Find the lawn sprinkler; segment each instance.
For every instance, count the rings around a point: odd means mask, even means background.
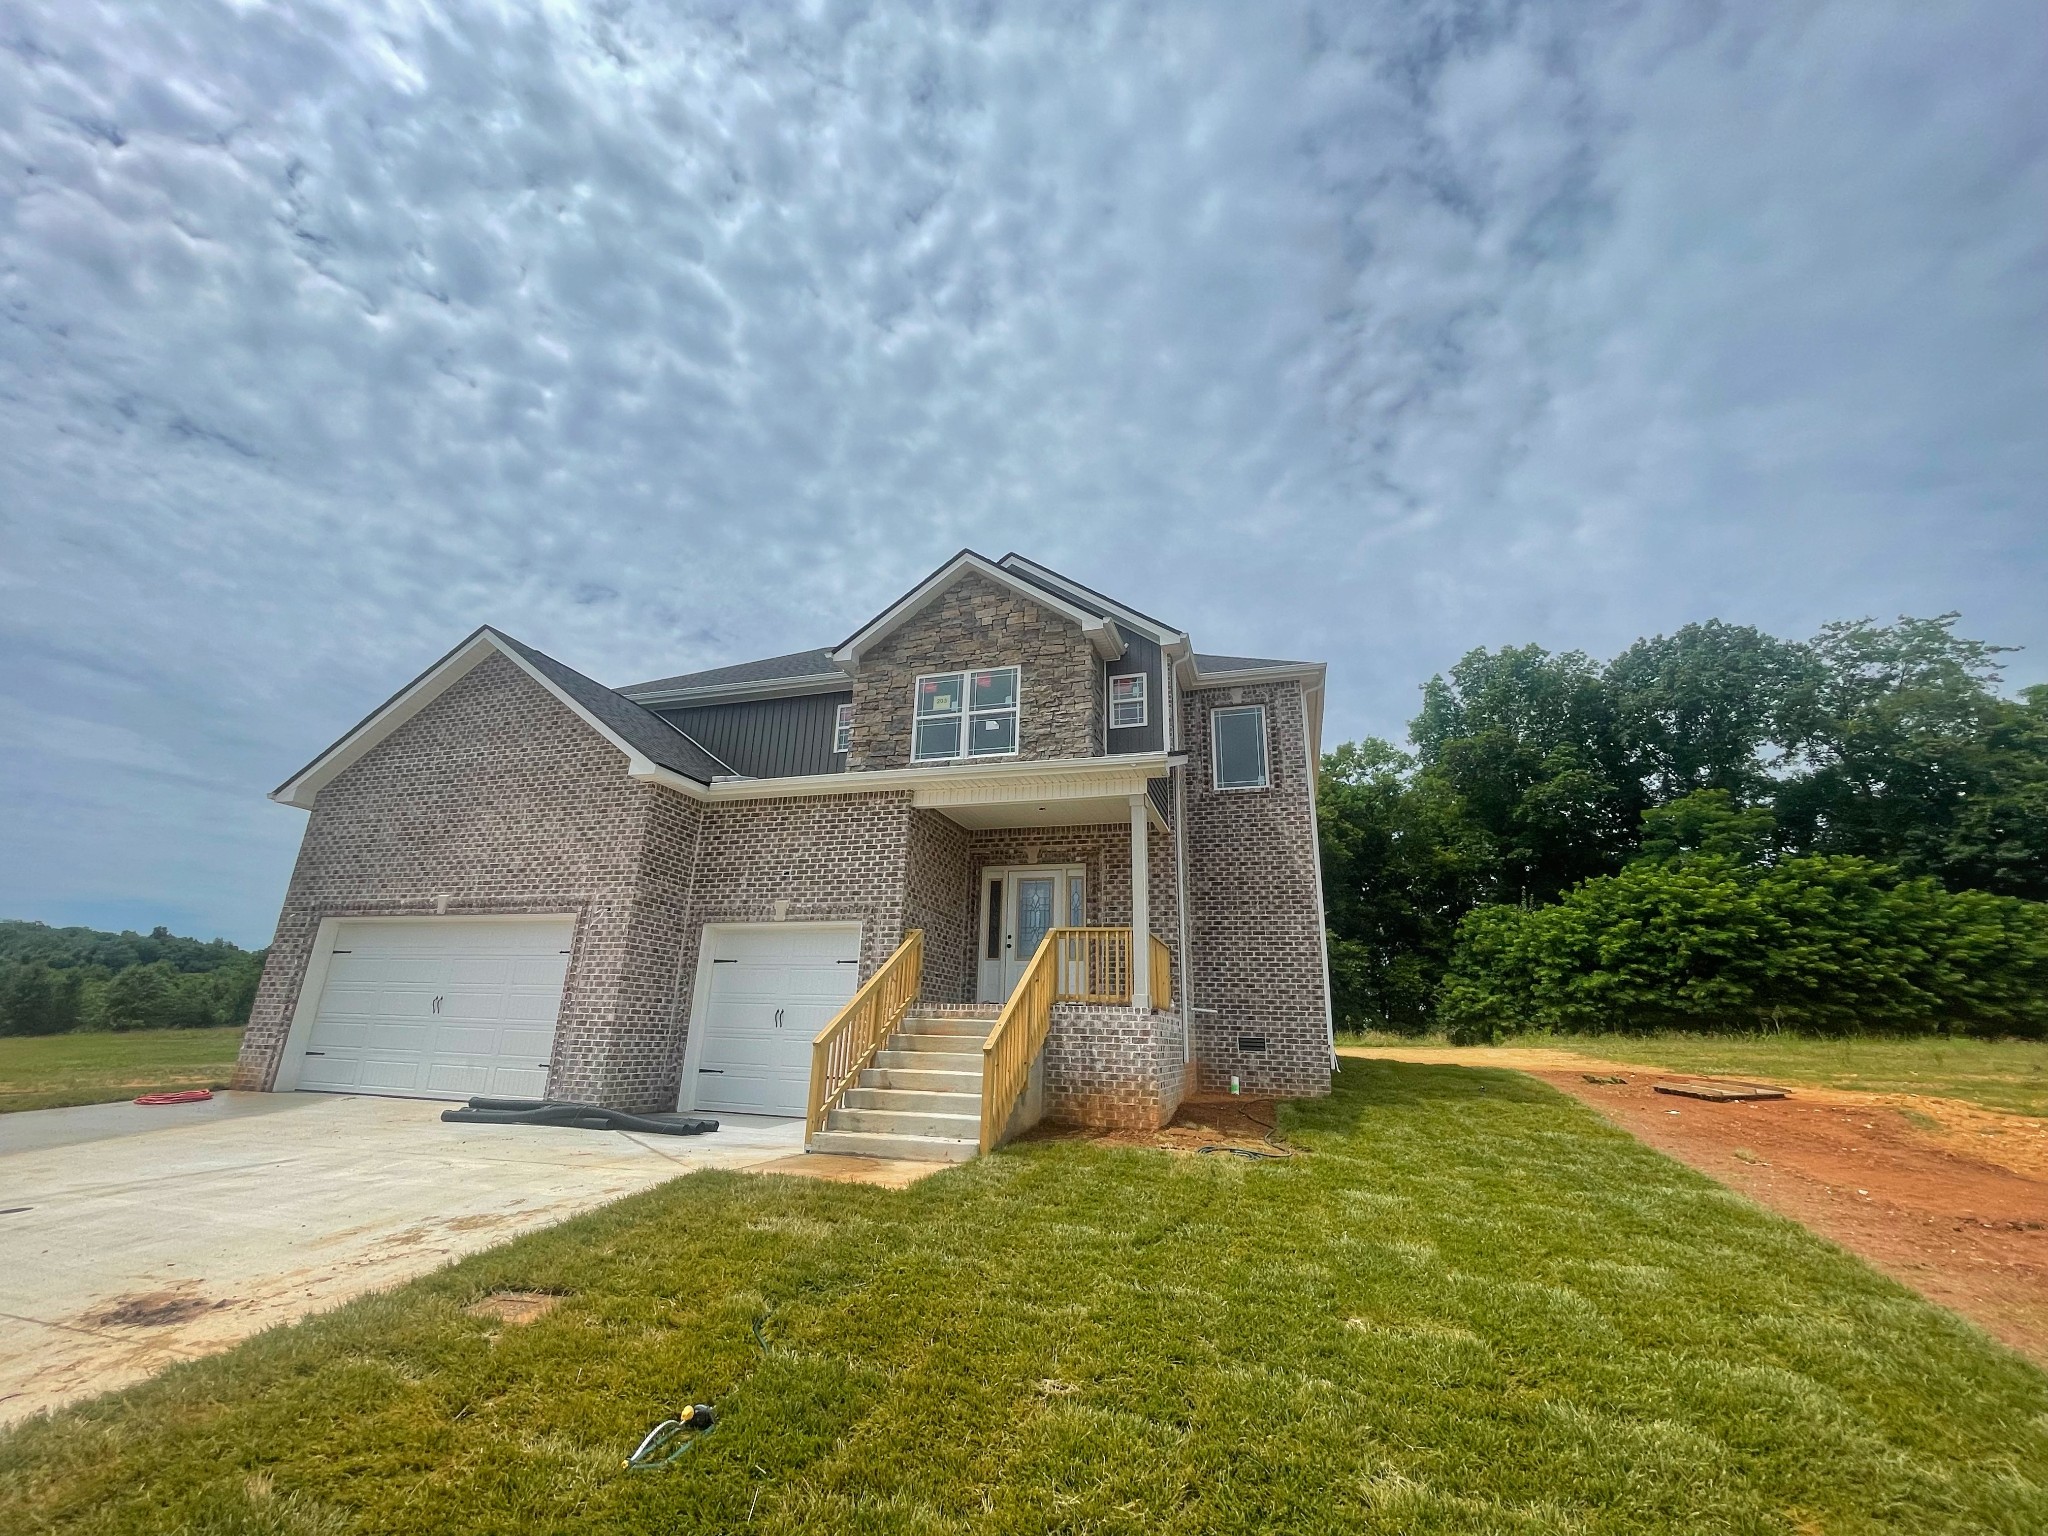
[[[681,1417],[666,1419],[654,1427],[622,1465],[629,1470],[659,1469],[673,1464],[718,1422],[716,1411],[710,1404],[691,1405]]]

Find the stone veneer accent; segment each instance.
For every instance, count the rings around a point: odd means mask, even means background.
[[[1186,752],[1186,839],[1191,937],[1193,1028],[1203,1087],[1221,1088],[1236,1074],[1249,1092],[1283,1095],[1327,1094],[1331,1072],[1313,796],[1307,768],[1304,699],[1299,684],[1291,682],[1183,691],[1180,702]],[[1210,749],[1210,710],[1237,703],[1266,706],[1270,787],[1259,790],[1215,790]],[[1261,1053],[1240,1049],[1241,1036],[1264,1037]]]
[[[1056,1004],[1044,1054],[1045,1115],[1048,1119],[1089,1126],[1126,1129],[1156,1129],[1168,1123],[1186,1094],[1197,1070],[1194,1062],[1183,1062],[1182,1020],[1178,1012],[1141,1011],[1135,1008]]]
[[[854,722],[847,769],[852,772],[910,766],[914,680],[921,674],[995,666],[1021,666],[1019,757],[1031,759],[1096,756],[1104,752],[1105,711],[1101,663],[1078,624],[975,572],[967,572],[861,659],[854,682]]]

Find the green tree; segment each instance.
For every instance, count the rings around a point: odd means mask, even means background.
[[[1720,790],[1742,801],[1769,794],[1771,770],[1796,728],[1795,719],[1816,690],[1821,663],[1808,647],[1779,640],[1753,628],[1712,621],[1685,626],[1673,635],[1640,640],[1612,660],[1604,671],[1622,732],[1655,800],[1668,801],[1698,790]]]
[[[38,961],[19,963],[0,961],[0,1035],[44,1035],[62,1033],[78,1028],[81,1016],[82,977],[77,972],[55,970]]]
[[[1442,781],[1492,848],[1502,900],[1548,902],[1584,878],[1618,869],[1633,849],[1645,796],[1642,773],[1622,735],[1611,692],[1597,667],[1577,651],[1556,656],[1534,645],[1489,652],[1477,649],[1425,685],[1423,707],[1410,729],[1423,773]]]
[[[1701,789],[1643,812],[1640,859],[1657,864],[1676,864],[1699,855],[1724,858],[1741,865],[1761,864],[1770,856],[1776,839],[1775,817],[1767,806],[1741,806],[1727,790]]]
[[[1323,758],[1319,790],[1319,812],[1334,1008],[1340,1027],[1421,1033],[1433,1023],[1435,998],[1462,916],[1489,894],[1496,878],[1491,848],[1440,777],[1417,774],[1415,760],[1382,740],[1345,744]]]

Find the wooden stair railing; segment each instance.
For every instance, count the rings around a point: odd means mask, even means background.
[[[894,1032],[918,997],[921,981],[923,931],[910,930],[900,946],[813,1040],[807,1109],[806,1144],[823,1128],[827,1114]]]
[[[1057,957],[1068,930],[1055,929],[1048,933],[1017,984],[982,1047],[980,1151],[985,1154],[995,1147],[1028,1083],[1030,1068],[1049,1031],[1052,1005],[1058,993]]]
[[[983,1045],[981,1151],[990,1151],[997,1143],[1028,1083],[1030,1066],[1042,1048],[1050,1026],[1053,1003],[1130,1004],[1134,993],[1133,932],[1130,928],[1061,927],[1048,931]],[[1166,944],[1152,936],[1147,957],[1154,1009],[1171,1007],[1171,959]]]
[[[1171,1011],[1172,1004],[1171,954],[1165,942],[1156,935],[1150,935],[1149,940],[1150,971],[1149,976],[1151,1008],[1158,1011]]]

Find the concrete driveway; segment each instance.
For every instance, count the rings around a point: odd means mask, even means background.
[[[205,1355],[266,1327],[422,1273],[459,1256],[695,1169],[753,1167],[802,1152],[803,1121],[722,1115],[717,1133],[685,1138],[574,1130],[442,1124],[440,1102],[315,1094],[223,1094],[208,1103],[180,1106],[104,1105],[0,1115],[0,1424],[137,1380],[174,1361]]]

